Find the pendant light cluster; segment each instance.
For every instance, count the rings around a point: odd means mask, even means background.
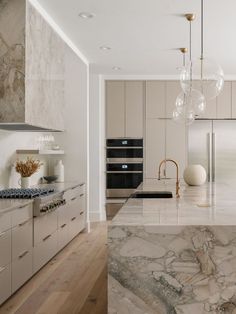
[[[173,117],[174,121],[187,124],[188,125],[194,122],[196,116],[201,117],[205,110],[207,101],[218,96],[222,90],[224,85],[224,74],[222,68],[217,63],[212,60],[205,58],[203,47],[203,19],[204,15],[203,8],[203,0],[201,0],[201,53],[199,58],[192,60],[192,23],[195,18],[195,14],[186,14],[185,16],[190,25],[189,38],[189,61],[187,65],[185,63],[185,55],[188,49],[184,48],[180,48],[180,50],[183,54],[183,65],[180,77],[180,83],[183,91],[178,95],[175,103],[176,107],[173,113]]]

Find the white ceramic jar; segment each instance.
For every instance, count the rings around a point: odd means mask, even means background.
[[[188,185],[194,186],[198,186],[204,184],[206,180],[206,172],[205,168],[202,165],[196,164],[192,165],[190,165],[185,168],[183,176],[185,181]]]
[[[64,164],[63,166],[62,160],[59,160],[55,166],[54,169],[54,174],[58,176],[58,177],[56,181],[57,182],[64,182]]]

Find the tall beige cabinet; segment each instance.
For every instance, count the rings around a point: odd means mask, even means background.
[[[143,115],[144,105],[144,81],[107,81],[106,84],[106,137],[109,138],[123,138],[121,137],[142,138],[143,136],[143,121],[144,113]]]
[[[178,81],[146,81],[146,117],[145,121],[146,131],[145,144],[146,142],[145,159],[145,178],[157,178],[158,166],[161,160],[168,158],[174,159],[179,163],[180,169],[180,175],[181,177],[186,164],[186,158],[187,154],[186,149],[186,129],[184,124],[176,124],[172,119],[172,114],[176,97],[182,91]],[[172,164],[167,164],[165,171],[166,177],[171,178],[176,178],[176,170]]]

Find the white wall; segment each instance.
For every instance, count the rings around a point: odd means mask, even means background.
[[[105,183],[105,170],[104,165],[105,163],[103,154],[105,145],[104,140],[104,129],[105,125],[104,116],[104,112],[102,95],[103,83],[101,76],[94,74],[90,74],[90,115],[89,119],[90,129],[90,137],[89,135],[90,143],[90,154],[89,158],[90,168],[90,219],[94,221],[97,220],[105,220],[105,193],[104,189]]]
[[[20,176],[14,172],[11,171],[11,166],[16,162],[17,158],[24,159],[26,158],[26,156],[16,155],[16,149],[38,148],[38,142],[37,140],[41,133],[27,132],[12,132],[4,131],[0,130],[0,189],[10,187],[19,187],[17,182]],[[40,157],[40,159],[44,164],[38,173],[32,176],[31,181],[32,185],[38,183],[39,178],[47,173],[47,162],[46,158]],[[34,156],[35,159],[39,159],[40,156]]]

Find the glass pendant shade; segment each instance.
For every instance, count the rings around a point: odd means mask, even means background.
[[[217,63],[212,60],[205,58],[198,58],[188,63],[187,66],[182,69],[180,76],[181,87],[186,94],[190,92],[192,88],[193,89],[198,90],[204,95],[206,100],[212,99],[218,96],[222,90],[224,85],[224,74],[222,69]]]
[[[173,112],[173,120],[178,123],[182,124],[189,125],[193,123],[195,119],[195,113],[187,108],[183,108],[180,112],[178,109],[175,109]]]
[[[204,96],[200,91],[193,89],[192,90],[186,93],[182,92],[177,96],[176,101],[176,108],[179,113],[183,112],[184,111],[193,112],[198,116],[202,116],[205,111],[206,105],[205,97]]]

